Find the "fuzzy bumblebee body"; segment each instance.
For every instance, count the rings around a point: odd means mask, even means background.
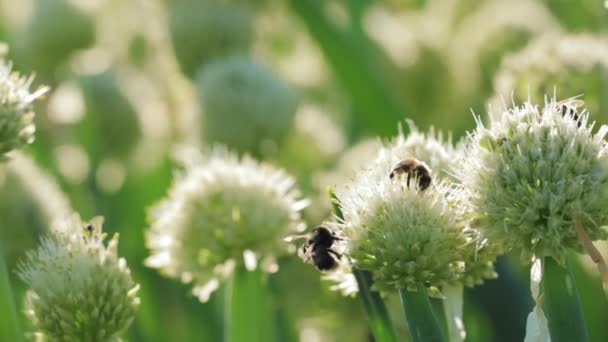
[[[302,246],[299,251],[299,255],[305,262],[313,264],[320,271],[326,271],[334,269],[338,265],[338,261],[342,255],[331,248],[334,246],[335,241],[342,240],[335,235],[331,230],[323,226],[319,226],[313,230],[308,239]]]
[[[409,188],[411,179],[415,179],[418,183],[418,187],[420,191],[424,191],[430,186],[431,182],[430,170],[424,163],[414,158],[408,158],[399,162],[393,169],[389,175],[390,179],[394,179],[396,175],[403,173],[407,174],[407,185]]]

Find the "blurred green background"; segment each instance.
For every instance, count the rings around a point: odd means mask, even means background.
[[[581,63],[561,64],[547,55],[547,70],[535,65],[512,77],[516,80],[504,96],[506,104],[540,90],[529,88],[543,80],[540,89],[563,98],[582,94],[592,111],[591,118],[608,123],[608,45],[608,13],[601,0],[493,0],[165,0],[0,0],[0,40],[9,44],[8,57],[18,71],[36,73],[36,84],[49,84],[53,89],[37,109],[36,142],[25,151],[37,165],[5,165],[0,176],[0,207],[1,235],[12,269],[26,248],[31,248],[48,224],[48,205],[65,200],[86,219],[99,214],[106,217],[105,231],[121,233],[119,248],[140,285],[141,308],[125,339],[129,341],[219,341],[223,333],[223,290],[214,293],[209,303],[201,304],[190,292],[190,287],[165,278],[142,264],[148,253],[145,247],[146,209],[165,195],[175,169],[174,152],[184,145],[200,147],[219,143],[280,165],[297,176],[301,189],[314,201],[304,214],[309,227],[314,227],[330,214],[324,188],[342,181],[367,158],[362,144],[396,135],[399,123],[410,117],[423,131],[432,126],[452,133],[455,142],[474,126],[472,111],[484,118],[489,101],[499,93],[501,65],[541,37],[552,35],[548,42]],[[358,298],[346,298],[331,290],[312,267],[291,256],[280,259],[280,271],[266,279],[271,290],[277,341],[370,341],[371,336]],[[510,255],[499,262],[500,279],[466,292],[465,317],[469,341],[523,341],[526,316],[531,307],[528,282],[529,269]],[[574,268],[592,341],[608,341],[608,306],[594,267],[582,256]],[[400,339],[408,339],[398,298],[388,298]],[[560,38],[578,34],[592,37],[593,43],[562,45]],[[23,298],[24,284],[12,277],[16,298]],[[27,331],[28,323],[23,315],[21,324]],[[33,173],[19,168],[39,168]]]

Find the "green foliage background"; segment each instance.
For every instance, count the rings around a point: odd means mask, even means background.
[[[202,304],[190,294],[190,287],[165,278],[142,264],[148,253],[145,247],[146,209],[165,195],[175,168],[171,153],[175,145],[187,143],[201,147],[208,143],[183,117],[187,101],[195,103],[192,65],[180,66],[171,47],[171,28],[186,30],[190,22],[195,30],[205,26],[196,21],[207,17],[199,3],[211,0],[133,1],[105,0],[93,12],[78,10],[67,0],[31,0],[31,19],[19,22],[19,10],[12,0],[2,0],[0,10],[0,39],[10,46],[8,58],[23,72],[36,71],[38,84],[48,84],[55,90],[68,83],[81,88],[83,103],[82,118],[66,123],[53,120],[46,100],[38,107],[36,142],[26,150],[46,172],[54,175],[76,211],[86,218],[103,214],[107,233],[120,232],[120,249],[140,285],[141,308],[125,339],[129,341],[217,341],[223,339],[224,289],[213,294],[209,303]],[[503,56],[521,48],[536,34],[510,27],[493,34],[475,54],[478,79],[466,94],[451,77],[451,51],[446,47],[467,17],[472,16],[489,1],[475,0],[449,1],[455,4],[443,45],[436,47],[420,44],[413,63],[402,64],[390,57],[385,47],[372,37],[366,19],[371,10],[381,8],[393,14],[404,14],[402,21],[437,6],[437,1],[339,0],[312,0],[216,1],[216,6],[238,6],[249,14],[252,32],[246,32],[244,51],[279,75],[280,61],[294,50],[292,38],[305,38],[312,53],[322,61],[323,82],[311,83],[288,82],[302,103],[315,104],[341,129],[348,147],[367,137],[389,137],[397,133],[398,123],[409,117],[425,130],[431,125],[452,133],[456,141],[475,125],[470,111],[485,114],[485,101],[493,94],[492,80]],[[369,341],[370,333],[358,298],[345,298],[330,290],[313,268],[291,255],[280,260],[280,271],[268,277],[266,285],[273,291],[270,301],[275,341],[310,340],[316,334],[324,341]],[[531,305],[528,283],[529,271],[517,258],[505,257],[499,263],[501,278],[466,293],[465,318],[469,341],[522,341],[526,317]],[[297,176],[302,189],[315,200],[321,200],[313,180],[314,171],[333,169],[340,153],[328,156],[316,150],[294,127],[285,140],[277,142],[272,153],[257,156],[272,160]],[[608,13],[599,0],[559,0],[531,1],[545,7],[564,32],[607,33]],[[573,266],[592,341],[608,341],[608,305],[597,274],[581,260]],[[65,145],[81,147],[88,161],[88,171],[78,179],[70,178],[63,168],[77,168],[76,164],[59,165],[57,156]],[[125,181],[109,191],[98,178],[105,175],[99,170],[109,160],[123,167]],[[77,66],[83,50],[93,47],[103,50],[110,57],[91,63],[103,72],[81,72]],[[404,319],[397,297],[389,299],[389,306],[401,340],[408,339]],[[164,134],[156,135],[146,132],[146,122],[159,120],[152,111],[160,106],[167,113],[163,121],[154,123]],[[190,64],[197,51],[188,54],[188,47],[198,48],[196,42],[181,41],[178,56],[186,54]],[[605,96],[608,85],[607,75],[597,72],[603,87],[585,97]],[[150,82],[157,97],[146,107],[146,92],[136,87]],[[17,298],[23,298],[24,286],[11,272],[13,288]],[[319,224],[319,215],[306,213],[309,228]],[[427,25],[439,25],[444,17],[429,15]],[[608,119],[608,108],[593,114],[600,122]],[[10,223],[0,216],[1,229],[11,229]],[[193,9],[181,17],[174,10],[187,8]],[[111,26],[116,30],[100,34],[99,28]],[[28,330],[29,324],[22,315],[21,326]],[[14,196],[4,189],[0,189],[0,196]],[[130,22],[139,22],[135,30],[129,29]],[[385,32],[399,41],[399,33]],[[319,126],[317,134],[325,135],[324,127]],[[182,39],[198,39],[196,33]],[[144,82],[128,82],[144,76]],[[272,30],[273,21],[279,29]]]

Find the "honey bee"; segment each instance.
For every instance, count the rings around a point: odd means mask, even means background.
[[[332,249],[335,241],[343,240],[335,235],[330,229],[323,226],[319,226],[312,231],[308,237],[307,241],[302,245],[298,252],[300,256],[305,262],[313,264],[319,271],[326,271],[334,269],[337,265],[342,256],[341,254]]]
[[[431,182],[430,170],[426,164],[414,158],[408,158],[401,161],[394,167],[389,176],[392,179],[397,175],[401,173],[407,173],[407,186],[410,187],[410,180],[413,178],[418,180],[418,187],[420,191],[424,191],[430,186]]]
[[[556,110],[562,114],[562,116],[571,116],[577,123],[579,128],[581,125],[580,118],[578,108],[584,106],[584,101],[580,100],[578,96],[570,98],[557,102],[555,105]]]

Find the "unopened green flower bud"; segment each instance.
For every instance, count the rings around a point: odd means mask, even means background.
[[[170,22],[171,36],[176,56],[184,73],[193,78],[197,71],[215,59],[228,56],[246,54],[251,44],[253,32],[251,15],[245,6],[213,0],[182,0],[178,1],[171,1],[169,18]]]
[[[11,64],[7,64],[0,58],[0,160],[5,159],[8,153],[33,142],[35,129],[33,103],[36,100],[48,90],[46,87],[41,87],[31,93],[29,89],[33,81],[33,77],[25,77],[13,71]]]
[[[106,247],[104,243],[105,235],[102,231],[101,225],[104,220],[100,217],[94,218],[90,223],[82,222],[77,214],[69,219],[59,223],[54,228],[54,233],[43,240],[37,250],[29,252],[27,260],[20,265],[18,272],[22,280],[30,286],[31,291],[28,297],[28,307],[26,312],[32,321],[38,335],[50,341],[103,342],[111,340],[127,329],[134,318],[140,300],[136,295],[139,285],[135,284],[125,261],[117,255],[118,234],[114,236]]]
[[[286,85],[268,70],[243,57],[234,57],[216,62],[206,67],[199,76],[198,84],[204,112],[204,138],[211,143],[221,143],[239,151],[250,152],[256,154],[263,154],[266,146],[279,143],[289,131],[292,125],[296,108],[296,99],[294,95]]]
[[[608,132],[608,126],[601,126],[595,135],[592,130],[594,124],[588,124],[588,114],[584,111],[574,113],[568,109],[573,106],[573,99],[557,102],[553,99],[545,104],[543,109],[528,102],[503,112],[502,116],[494,118],[486,128],[478,119],[478,127],[471,136],[458,175],[469,194],[473,221],[492,242],[500,244],[501,249],[506,250],[516,247],[521,250],[523,259],[529,262],[533,254],[539,257],[552,256],[562,262],[568,249],[583,251],[573,223],[580,222],[592,240],[608,238],[608,233],[603,227],[608,221],[608,211],[605,206],[608,196],[608,157],[605,137]]]
[[[175,181],[167,197],[149,211],[151,228],[147,235],[147,245],[152,254],[146,261],[147,266],[156,268],[169,277],[179,277],[182,281],[196,285],[193,292],[201,301],[206,301],[222,280],[230,275],[235,264],[243,264],[249,269],[254,269],[259,261],[267,271],[277,270],[273,261],[276,256],[287,252],[287,245],[283,240],[286,236],[304,230],[304,225],[300,218],[300,210],[304,208],[307,201],[300,199],[300,193],[295,188],[295,179],[281,170],[246,157],[239,158],[218,146],[207,156],[193,159],[186,166],[185,170]]]

